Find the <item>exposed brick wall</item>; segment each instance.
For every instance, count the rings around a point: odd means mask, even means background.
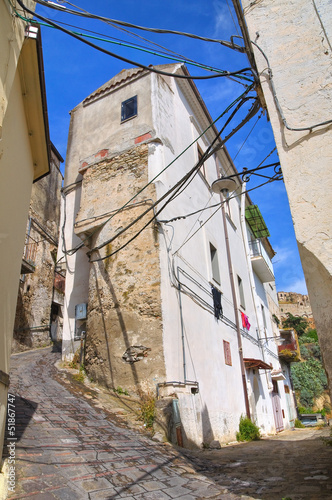
[[[154,390],[156,382],[164,380],[165,374],[162,335],[160,285],[159,245],[156,227],[151,223],[134,241],[114,255],[99,262],[92,263],[90,271],[86,351],[86,368],[92,378],[110,387],[121,387],[129,391]],[[145,210],[156,197],[153,184],[135,199],[136,204],[120,212],[102,227],[98,226],[102,220],[99,215],[119,208],[144,186],[148,181],[147,169],[148,165],[148,145],[142,144],[112,159],[107,159],[90,167],[84,175],[81,208],[77,218],[78,222],[86,218],[86,227],[79,224],[82,232],[88,228],[90,233],[98,229],[91,238],[93,246],[99,245],[112,237]],[[115,240],[93,254],[91,260],[108,255],[128,241],[153,215],[152,211],[141,221]],[[124,361],[123,356],[132,346],[144,346],[147,350],[133,362]]]

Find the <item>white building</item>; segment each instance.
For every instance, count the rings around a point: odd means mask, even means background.
[[[243,191],[245,187],[237,176],[230,197],[220,210],[221,195],[211,192],[211,184],[219,177],[237,173],[234,166],[220,139],[213,146],[220,145],[182,186],[181,180],[197,163],[216,137],[216,129],[195,85],[188,79],[179,79],[141,69],[129,69],[121,72],[87,98],[72,111],[65,174],[65,193],[64,241],[59,244],[67,265],[63,341],[63,357],[70,360],[79,347],[81,332],[86,332],[86,369],[91,377],[111,388],[121,387],[133,393],[152,392],[161,397],[173,397],[179,406],[184,446],[196,446],[216,440],[226,442],[234,439],[241,415],[248,413],[264,433],[273,433],[289,425],[287,411],[282,412],[285,397],[266,290],[266,284],[274,281],[271,259],[274,254],[268,240],[265,224],[258,210]],[[158,71],[190,76],[184,65],[175,64],[156,67]],[[178,183],[179,191],[166,194]],[[271,375],[272,369],[278,374],[273,382]]]

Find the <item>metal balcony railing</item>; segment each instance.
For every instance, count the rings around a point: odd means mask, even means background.
[[[255,271],[263,282],[274,281],[274,275],[273,268],[271,260],[260,239],[256,239],[249,242],[250,253],[253,267]]]

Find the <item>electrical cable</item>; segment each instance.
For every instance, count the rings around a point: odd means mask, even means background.
[[[164,172],[172,165],[193,145],[212,127],[213,127],[218,120],[223,116],[239,101],[253,88],[250,86],[227,107],[220,116],[215,119],[190,145],[186,148],[152,179],[144,186],[121,207],[103,223],[102,227],[105,225],[132,201],[140,194],[151,184]],[[79,245],[70,250],[67,251],[67,254],[72,255],[80,248],[82,248],[83,244],[79,244]],[[82,243],[89,239],[100,227],[98,227],[89,237],[85,238]],[[204,156],[204,162],[208,157],[209,156]],[[221,143],[223,145],[225,141]],[[226,140],[229,138],[227,136]]]
[[[239,96],[236,100],[231,103],[221,115],[215,120],[191,143],[186,148],[152,179],[145,185],[123,205],[112,215],[105,221],[101,227],[105,225],[122,210],[127,206],[140,194],[160,176],[164,172],[172,165],[193,145],[227,112],[227,110],[231,107],[240,99],[242,95],[245,95],[246,91]],[[82,243],[72,249],[67,251],[66,254],[73,255],[80,247],[81,249],[85,242],[90,238],[86,238]],[[95,233],[93,232],[91,236]]]
[[[157,55],[178,61],[183,62],[189,65],[197,66],[210,71],[220,71],[222,70],[213,67],[204,65],[192,59],[186,57],[176,52],[157,43],[143,37],[138,34],[125,29],[112,23],[108,21],[104,20],[106,24],[131,36],[143,40],[152,46],[155,46],[162,49],[167,52],[155,53],[147,49],[143,46],[135,45],[131,46],[130,44],[123,43],[123,41],[106,35],[103,35],[116,41],[112,42],[108,40],[104,40],[100,38],[96,39],[110,43],[116,43],[117,40],[120,45],[127,46],[130,48],[135,48],[138,50],[144,50],[148,53],[152,53],[153,55]],[[239,84],[246,85],[242,82],[237,80],[234,77],[228,76],[229,79]],[[58,23],[76,28],[78,27],[62,22],[58,21]],[[94,32],[90,30],[84,28],[84,31],[100,35],[100,33]],[[89,13],[80,7],[77,6],[75,7],[88,14]],[[87,34],[81,33],[75,33],[80,35],[89,37]],[[176,58],[169,56],[170,53],[178,57]],[[75,6],[72,3],[63,1],[63,2]],[[46,24],[44,25],[53,28],[55,27],[50,25]]]
[[[183,216],[178,216],[168,220],[160,220],[157,222],[163,223],[167,223],[172,222],[192,216],[205,210],[216,207],[220,205],[219,201],[218,203],[215,204],[208,207],[205,207],[201,209],[199,209],[191,213],[187,214]],[[244,170],[243,172],[226,177],[223,177],[223,179],[228,179],[242,175],[243,175],[247,176],[248,172],[251,175],[260,175],[255,173],[255,171],[259,169],[257,168],[258,169],[253,169],[249,171],[248,170]],[[273,177],[264,176],[264,178],[270,179],[273,180],[282,180],[281,173],[276,171]],[[274,164],[271,164],[260,168],[268,168],[273,166],[276,167],[280,165],[279,161],[278,163]],[[228,200],[232,199],[232,197],[229,197]]]
[[[142,232],[173,199],[185,185],[188,180],[195,174],[200,167],[206,160],[205,153],[190,171],[184,176],[169,190],[141,214],[137,218],[130,222],[127,226],[123,228],[112,237],[106,241],[90,250],[88,253],[89,256],[95,251],[99,250],[105,246],[111,243],[125,232],[131,227],[144,217],[147,213],[153,209],[163,200],[169,195],[173,193],[170,199],[165,202],[164,204],[145,225],[139,232],[139,234]],[[109,254],[102,258],[98,259],[90,260],[92,262],[103,260],[107,258],[116,253],[130,242],[133,240],[131,238],[124,246]],[[139,235],[137,234],[133,239]],[[210,149],[211,145],[208,149]]]
[[[332,119],[309,126],[303,127],[292,127],[288,124],[283,112],[277,95],[275,86],[274,81],[272,69],[270,65],[269,59],[261,47],[255,42],[251,40],[251,42],[261,53],[267,63],[269,80],[271,85],[273,98],[279,114],[282,121],[286,129],[293,131],[311,131],[315,128],[320,127],[327,125],[332,124]],[[235,35],[234,38],[243,38],[243,37]]]
[[[258,117],[256,121],[246,137],[243,142],[241,146],[236,154],[233,159],[233,163],[237,157],[247,141],[249,137],[253,131],[258,122],[262,115],[262,112]]]
[[[149,49],[142,46],[131,44],[122,40],[92,31],[84,28],[85,33],[78,31],[71,31],[73,34],[89,38],[107,43],[109,43],[136,50],[140,51],[156,56],[193,66],[213,72],[218,72],[223,73],[223,70],[210,66],[208,66],[190,59],[188,59],[183,56],[179,55],[178,57],[170,56],[169,54],[160,52],[153,51]],[[58,21],[58,25],[59,24],[76,29],[83,29],[78,27],[64,22]],[[44,23],[39,23],[40,25],[54,29],[59,29],[50,24]],[[233,77],[228,77],[238,83],[244,84],[243,82],[239,82]],[[96,35],[102,35],[100,36],[94,36]],[[92,33],[91,35],[87,34]]]
[[[164,53],[175,55],[183,59],[185,59],[192,62],[196,62],[194,60],[186,58],[174,51],[161,45],[146,38],[142,36],[137,33],[135,33],[115,24],[108,21],[103,21],[103,22],[112,27],[129,35],[134,38],[137,38],[146,42],[150,45],[153,46],[157,47],[167,52]],[[68,1],[64,0],[62,0],[62,2],[77,8],[78,9],[87,14],[89,14],[89,12],[82,8],[78,6],[76,6]],[[90,30],[85,30],[88,31]]]
[[[33,12],[23,4],[22,0],[17,0],[18,4],[26,11],[41,20],[48,23],[64,33],[99,51],[105,54],[127,63],[134,66],[139,67],[153,73],[159,74],[176,78],[192,80],[205,80],[215,78],[230,76],[237,76],[250,81],[247,77],[241,74],[252,70],[249,68],[244,68],[238,71],[232,72],[225,71],[221,73],[203,76],[191,76],[175,73],[171,73],[160,70],[152,66],[147,66],[136,61],[134,61],[115,53],[107,50],[83,38],[79,35],[77,35],[51,20]]]
[[[243,97],[236,107],[220,131],[207,149],[194,167],[169,190],[158,200],[124,228],[111,238],[91,250],[88,254],[90,256],[92,252],[98,250],[111,243],[146,215],[150,211],[160,203],[161,201],[175,190],[176,191],[171,197],[146,225],[144,227],[140,232],[151,222],[155,219],[158,214],[177,196],[187,187],[186,182],[192,175],[197,173],[199,169],[206,160],[220,148],[220,144],[212,150],[214,143],[219,139],[221,134],[230,121],[243,104],[249,99],[253,97]],[[117,252],[124,247],[122,247],[114,252],[97,260],[103,260]],[[222,141],[223,145],[235,132],[233,131]],[[252,108],[255,108],[256,99]],[[242,123],[246,123],[246,119],[241,122]],[[236,128],[233,130],[237,130],[237,126]],[[250,115],[250,111],[248,115]]]
[[[179,31],[145,27],[122,21],[109,18],[102,16],[95,15],[86,11],[80,12],[74,10],[61,7],[54,3],[49,3],[48,1],[40,0],[33,0],[39,4],[62,12],[66,12],[75,15],[88,18],[93,19],[109,22],[123,26],[140,30],[161,34],[173,34],[187,37],[197,39],[203,41],[218,43],[223,45],[227,47],[238,51],[242,53],[246,52],[245,51],[245,47],[236,45],[234,43],[218,39],[205,37],[190,33]],[[81,9],[73,4],[68,2],[65,2],[78,9]]]
[[[200,226],[188,239],[183,242],[173,255],[174,255],[194,236],[195,236],[200,229],[217,213],[221,206],[222,205],[231,199],[235,198],[241,195],[241,194],[245,194],[248,193],[265,185],[280,179],[278,178],[270,178],[269,180],[255,187],[245,191],[242,193],[229,197],[225,200],[217,204],[218,207]],[[173,221],[176,219],[172,219],[168,221],[166,222],[168,223]],[[210,208],[214,208],[212,207],[207,207]]]
[[[108,254],[103,257],[100,257],[96,259],[90,259],[90,263],[91,262],[101,261],[114,255],[124,248],[141,234],[143,231],[159,214],[172,200],[173,195],[154,215],[136,234],[121,246],[115,250]],[[115,235],[111,238],[97,247],[89,251],[88,254],[90,257],[92,252],[98,250],[108,244],[112,242],[131,227],[136,223],[162,200],[160,198],[156,203],[128,225]],[[190,172],[190,174],[194,173],[196,168],[198,171],[198,169],[205,160],[207,159],[203,156],[200,160]],[[237,126],[227,137],[227,139],[231,137],[236,130],[238,130]],[[219,149],[219,144],[213,151],[209,153],[209,156]],[[180,189],[183,187],[183,183],[177,188]],[[182,178],[176,186],[184,179]],[[189,178],[188,174],[186,179],[187,181]],[[246,119],[241,122],[246,122]],[[222,142],[225,143],[226,139]],[[169,191],[165,194],[168,195]],[[166,196],[164,194],[163,198]]]

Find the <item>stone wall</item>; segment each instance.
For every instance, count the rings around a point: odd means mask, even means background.
[[[142,220],[116,239],[91,254],[85,365],[90,377],[107,386],[136,392],[154,390],[157,382],[165,379],[161,312],[158,228],[152,223],[142,230],[140,235],[117,253],[102,260],[96,260],[111,254],[127,242],[154,216],[151,210]],[[148,182],[148,145],[142,144],[120,155],[100,162],[89,167],[84,174],[81,207],[77,217],[76,230],[83,239],[90,235],[88,242],[94,247],[106,242],[146,210],[155,198],[155,187],[151,185],[125,208],[114,216],[114,211],[121,207]]]
[[[52,158],[50,174],[41,179],[34,184],[32,189],[29,213],[29,219],[27,223],[25,254],[27,250],[34,266],[34,272],[27,274],[21,274],[20,279],[13,337],[12,351],[17,352],[47,345],[51,343],[51,332],[53,288],[60,214],[60,193],[62,178],[59,168],[60,161],[52,152]]]
[[[287,318],[287,313],[290,313],[294,316],[299,316],[304,317],[308,321],[309,327],[313,329],[315,328],[315,324],[311,307],[308,295],[304,295],[292,292],[278,292],[279,313],[278,316],[281,319]]]

